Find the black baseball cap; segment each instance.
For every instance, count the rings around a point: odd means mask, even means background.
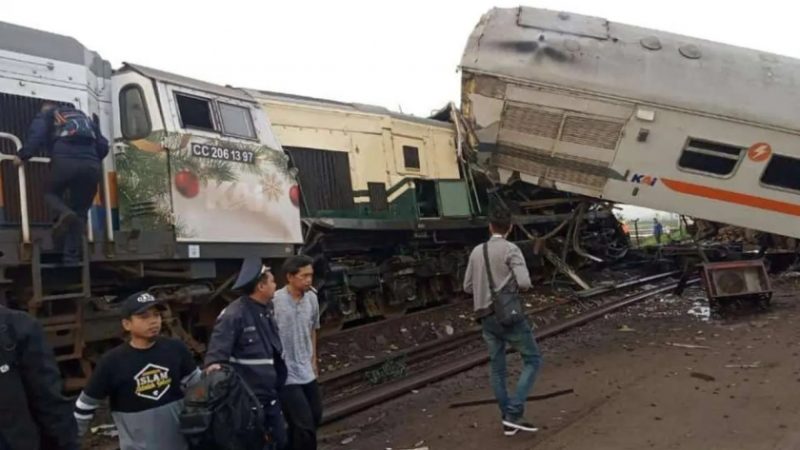
[[[123,317],[130,317],[134,315],[140,314],[153,307],[157,307],[161,310],[165,309],[164,305],[151,294],[145,291],[141,291],[131,295],[122,302],[121,311]]]

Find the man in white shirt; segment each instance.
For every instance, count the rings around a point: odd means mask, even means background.
[[[317,331],[320,327],[319,306],[316,294],[312,291],[313,273],[313,260],[306,256],[297,256],[287,259],[282,269],[287,279],[287,285],[276,292],[273,300],[275,315],[284,352],[284,359],[288,368],[288,375],[285,385],[280,393],[281,404],[288,423],[289,449],[306,450],[313,450],[317,449],[316,432],[322,418],[322,407],[317,380],[318,372],[316,346],[317,348]]]

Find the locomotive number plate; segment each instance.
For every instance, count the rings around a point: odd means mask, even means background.
[[[192,156],[197,157],[248,164],[255,164],[255,151],[232,149],[221,146],[196,143],[192,143],[190,147]]]

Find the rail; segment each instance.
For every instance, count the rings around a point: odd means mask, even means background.
[[[490,359],[484,348],[461,355],[457,359],[442,361],[428,369],[417,373],[409,374],[399,379],[359,393],[350,392],[346,398],[326,404],[322,423],[330,423],[407,393],[413,390],[468,370],[474,367],[485,363]],[[639,293],[605,303],[591,309],[569,317],[562,321],[536,329],[534,333],[537,340],[542,340],[552,337],[626,307],[660,294],[674,290],[678,285],[679,281],[669,281]],[[423,351],[426,357],[441,354],[436,352],[436,344],[445,344],[438,350],[449,351],[454,347],[463,347],[468,336],[464,335],[455,336],[425,345]],[[341,375],[332,374],[320,380],[330,385],[341,381],[336,378],[343,378],[345,383],[356,376],[351,372],[362,372],[365,367],[351,369],[347,369]],[[629,287],[649,279],[655,279],[674,274],[670,272],[653,277],[646,277],[619,285]],[[700,278],[692,278],[686,285],[699,283]],[[478,333],[472,337],[477,339]],[[395,354],[388,358],[396,358]]]
[[[21,225],[22,244],[31,244],[31,231],[28,207],[27,182],[26,178],[25,165],[21,165],[18,169]],[[18,137],[10,133],[0,132],[0,139],[6,139],[13,142],[18,153],[22,147],[22,142]],[[113,240],[113,231],[110,225],[110,206],[108,201],[105,200],[107,236],[109,240]],[[94,236],[91,218],[91,210],[87,214],[87,240],[94,243]],[[33,157],[26,162],[31,163],[49,164],[51,158],[41,157]],[[7,161],[13,161],[17,155],[0,154],[0,163]],[[104,194],[108,199],[108,189],[103,179]]]

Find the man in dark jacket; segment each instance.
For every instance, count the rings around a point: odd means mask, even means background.
[[[45,194],[45,201],[57,216],[53,231],[56,239],[63,237],[64,263],[76,263],[80,261],[83,231],[86,227],[87,215],[96,194],[98,184],[102,178],[102,169],[101,162],[109,152],[109,142],[104,138],[97,123],[89,119],[83,112],[67,106],[59,106],[51,102],[44,102],[40,112],[31,123],[27,137],[22,148],[19,152],[15,164],[19,165],[33,157],[38,150],[45,148],[50,159],[51,178]],[[65,195],[69,191],[69,199],[65,203]]]
[[[71,412],[71,403],[61,395],[61,377],[52,351],[45,342],[43,330],[35,318],[23,312],[9,309],[0,305],[0,450],[79,450],[77,426]]]
[[[265,433],[274,449],[279,450],[285,447],[287,440],[285,425],[277,393],[286,381],[287,369],[282,357],[282,347],[274,317],[273,296],[276,290],[276,283],[272,273],[257,257],[245,260],[233,289],[248,293],[233,302],[220,313],[212,334],[204,361],[208,371],[218,370],[222,363],[229,364],[236,370],[262,404],[265,420]]]

